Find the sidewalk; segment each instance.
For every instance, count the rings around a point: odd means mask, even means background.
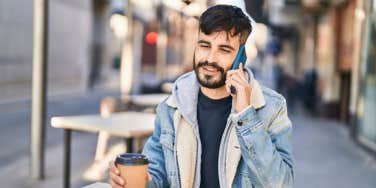
[[[63,130],[51,128],[49,122],[51,116],[73,115],[86,114],[98,114],[100,101],[105,96],[119,96],[115,91],[102,91],[98,90],[84,95],[68,95],[56,97],[51,97],[48,101],[48,116],[46,120],[46,137],[45,172],[46,176],[45,181],[38,182],[33,181],[29,178],[30,116],[30,101],[22,101],[0,105],[0,177],[1,187],[10,187],[15,188],[28,187],[32,188],[47,187],[62,187],[63,157]],[[88,133],[77,132],[73,132],[72,137],[72,187],[79,187],[91,183],[81,179],[81,175],[86,168],[90,165],[93,159],[96,145],[97,135]]]
[[[295,156],[297,164],[296,173],[296,188],[332,188],[336,187],[347,188],[373,188],[376,184],[376,163],[375,159],[359,147],[350,137],[346,127],[340,123],[323,119],[315,119],[301,116],[297,116],[292,118],[294,126],[293,141],[295,152]]]
[[[294,128],[293,144],[297,164],[296,173],[296,188],[329,188],[333,187],[350,188],[370,188],[376,185],[376,161],[355,144],[351,139],[345,126],[337,122],[309,117],[304,115],[292,116]],[[62,187],[62,180],[63,134],[62,130],[54,129],[48,126],[47,130],[46,151],[46,180],[39,182],[35,182],[29,179],[29,154],[30,106],[29,102],[20,102],[22,103],[0,105],[0,158],[0,181],[3,187],[19,188],[24,187],[36,188],[53,187]],[[97,134],[74,132],[72,136],[72,187],[79,187],[92,183],[83,179],[82,174],[91,163],[94,156]],[[100,99],[112,92],[96,92],[83,96],[63,97],[49,100],[48,107],[49,116],[54,115],[89,114],[98,113]]]

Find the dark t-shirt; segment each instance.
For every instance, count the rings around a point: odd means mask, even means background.
[[[230,96],[222,99],[214,100],[209,98],[203,94],[200,89],[198,100],[197,114],[199,129],[200,136],[202,147],[201,179],[200,188],[215,188],[219,187],[218,166],[218,162],[219,148],[221,140],[227,121],[227,119],[231,111],[232,101],[232,97]]]

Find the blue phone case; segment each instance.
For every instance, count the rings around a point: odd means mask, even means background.
[[[232,70],[234,70],[238,68],[241,62],[244,65],[246,61],[247,57],[245,51],[245,47],[244,45],[240,45],[239,50],[232,66]]]
[[[241,62],[243,64],[243,68],[244,67],[247,57],[245,51],[245,47],[244,45],[240,45],[239,50],[232,66],[232,70],[238,69],[238,68]],[[230,89],[232,94],[236,94],[236,89],[232,85]]]

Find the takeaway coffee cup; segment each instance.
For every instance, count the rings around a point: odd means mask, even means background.
[[[145,155],[134,153],[126,153],[124,154],[118,155],[115,161],[115,163],[120,172],[120,175],[126,182],[125,188],[144,188],[146,187],[147,177],[147,170],[149,161]]]

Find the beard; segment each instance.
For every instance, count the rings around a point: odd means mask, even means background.
[[[224,86],[225,84],[226,78],[226,74],[225,70],[216,63],[210,63],[207,61],[203,62],[199,62],[196,66],[195,60],[194,59],[193,64],[194,69],[196,76],[196,77],[201,86],[212,89],[216,89]],[[202,72],[202,68],[204,67],[210,67],[215,69],[218,71],[219,75],[218,74],[212,75],[208,75]]]

